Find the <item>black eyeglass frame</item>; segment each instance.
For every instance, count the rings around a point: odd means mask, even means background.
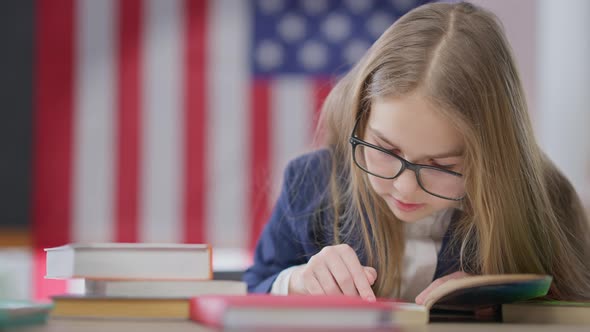
[[[459,201],[464,200],[465,194],[459,198],[452,198],[433,193],[427,190],[422,183],[419,175],[419,171],[424,168],[439,171],[463,178],[463,174],[446,169],[429,165],[415,164],[388,150],[364,141],[356,136],[356,131],[361,118],[361,116],[359,116],[356,121],[349,139],[349,142],[352,147],[352,156],[355,164],[362,170],[367,173],[380,178],[392,180],[398,177],[407,169],[412,170],[415,174],[417,182],[421,188],[423,190],[429,194],[443,199],[455,201]],[[397,174],[392,177],[386,177],[373,173],[362,167],[356,159],[356,155],[355,151],[358,145],[363,145],[377,150],[398,159],[402,165]]]

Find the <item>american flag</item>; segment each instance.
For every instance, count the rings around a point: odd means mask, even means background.
[[[36,0],[35,96],[33,206],[34,245],[39,249],[74,242],[207,242],[218,248],[252,248],[271,208],[287,161],[310,148],[318,109],[332,85],[333,78],[345,72],[395,19],[425,1],[401,0],[307,0],[209,0]],[[42,259],[37,259],[36,280],[44,273]],[[43,290],[37,290],[37,297],[43,297]]]

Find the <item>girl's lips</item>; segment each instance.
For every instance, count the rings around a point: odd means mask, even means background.
[[[395,198],[393,198],[395,205],[396,203],[397,208],[403,211],[407,212],[411,212],[416,210],[424,206],[426,204],[417,204],[405,203],[400,201]]]

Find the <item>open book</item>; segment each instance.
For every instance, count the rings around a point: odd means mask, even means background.
[[[481,309],[497,308],[500,304],[512,303],[542,297],[548,293],[552,280],[552,276],[529,274],[505,274],[501,275],[492,275],[470,276],[462,278],[449,280],[431,292],[425,300],[424,305],[430,312],[430,320],[450,320],[477,319],[500,320],[499,311],[482,311]],[[488,317],[480,317],[481,311]]]
[[[546,295],[551,284],[552,277],[545,275],[523,274],[504,274],[502,275],[491,275],[471,276],[449,280],[431,292],[425,300],[424,305],[428,308],[456,310],[468,310],[506,303],[521,301]]]
[[[240,328],[248,327],[289,328],[321,327],[338,328],[368,328],[426,324],[436,311],[436,315],[441,315],[441,309],[447,316],[451,313],[472,313],[480,309],[540,297],[547,294],[552,278],[544,275],[516,274],[508,275],[471,276],[447,281],[428,295],[424,306],[411,303],[405,303],[387,299],[381,299],[376,302],[368,302],[356,297],[334,296],[283,296],[261,295],[233,296],[203,296],[192,298],[190,306],[191,319],[209,326]]]

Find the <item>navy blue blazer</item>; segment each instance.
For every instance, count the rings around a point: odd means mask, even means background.
[[[269,293],[273,283],[280,272],[289,267],[306,263],[326,245],[331,245],[333,236],[330,231],[332,221],[327,207],[329,190],[328,185],[331,168],[330,152],[325,149],[306,154],[290,162],[285,171],[282,189],[269,221],[265,226],[259,239],[255,252],[253,265],[244,272],[243,279],[247,284],[249,292],[258,293]],[[443,239],[435,273],[435,279],[459,269],[459,248],[451,248],[449,241],[453,227],[460,216],[458,209],[453,215],[450,225]],[[366,265],[365,253],[356,243],[350,243],[357,253],[362,264]]]

